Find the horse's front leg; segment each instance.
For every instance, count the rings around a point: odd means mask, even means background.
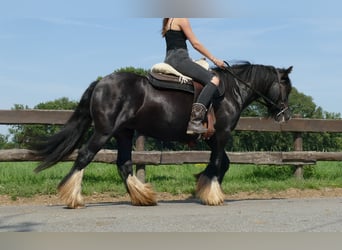
[[[141,206],[151,206],[157,204],[156,198],[156,194],[152,188],[151,184],[146,183],[142,183],[133,173],[133,165],[131,160],[132,144],[133,131],[126,131],[125,133],[121,133],[119,137],[117,137],[118,149],[117,165],[118,171],[125,185],[126,189],[129,194],[131,199],[132,205]]]
[[[208,165],[204,171],[196,175],[197,180],[196,191],[196,196],[200,199],[203,204],[208,205],[216,206],[217,205],[222,205],[224,202],[224,194],[221,187],[221,184],[224,176],[229,167],[229,160],[225,152],[223,147],[218,149],[217,144],[212,142],[210,145],[212,149],[211,155],[210,157],[210,161]]]

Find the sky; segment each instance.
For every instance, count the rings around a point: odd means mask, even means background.
[[[342,83],[342,16],[339,12],[342,8],[342,2],[338,0],[315,1],[281,0],[241,0],[237,1],[225,0],[175,0],[171,1],[153,0],[132,0],[118,1],[100,0],[96,1],[80,0],[61,0],[57,1],[35,0],[0,0],[0,109],[11,109],[16,104],[23,104],[32,108],[38,104],[64,97],[77,101],[89,84],[99,76],[104,76],[120,68],[131,66],[139,68],[149,69],[152,65],[164,61],[165,43],[160,34],[162,17],[167,16],[189,17],[194,32],[199,40],[215,57],[232,62],[242,60],[246,60],[256,64],[272,65],[280,68],[294,66],[293,71],[290,76],[294,87],[300,92],[312,97],[315,104],[327,112],[342,113],[341,87]],[[190,55],[195,59],[203,57],[189,45]]]

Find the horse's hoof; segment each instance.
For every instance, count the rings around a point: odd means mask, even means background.
[[[201,201],[204,205],[216,206],[225,204],[224,203],[224,195],[222,191],[221,187],[216,177],[210,179],[206,176],[204,175],[200,175],[198,179],[196,190],[196,194],[197,196]]]
[[[133,176],[129,175],[126,181],[129,194],[131,198],[132,205],[139,206],[152,206],[157,205],[156,196],[156,195],[151,185],[152,184],[145,184],[141,182],[140,181],[136,176]]]

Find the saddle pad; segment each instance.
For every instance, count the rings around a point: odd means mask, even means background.
[[[172,75],[177,77],[177,81],[180,83],[187,83],[193,79],[189,77],[182,74],[176,70],[170,65],[166,63],[158,63],[152,66],[154,67],[151,68],[151,72],[156,73],[164,74],[168,75]]]
[[[182,84],[185,83],[187,83],[193,79],[187,76],[186,76],[179,72],[170,65],[166,63],[158,63],[154,65],[153,65],[151,69],[151,72],[156,73],[164,74],[168,75],[172,75],[177,76],[178,82]],[[203,58],[204,59],[200,59],[193,62],[195,62],[207,70],[209,70],[209,63]]]

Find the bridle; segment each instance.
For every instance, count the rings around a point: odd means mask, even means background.
[[[278,70],[276,70],[277,76],[278,81],[277,82],[279,86],[279,90],[281,97],[282,102],[279,104],[275,103],[272,99],[266,96],[262,93],[256,89],[250,84],[246,81],[242,79],[233,72],[231,67],[228,62],[224,61],[226,65],[223,69],[224,70],[231,74],[234,78],[236,82],[240,82],[257,94],[259,97],[263,97],[261,98],[266,101],[266,102],[260,100],[256,100],[260,103],[266,107],[268,107],[267,102],[277,109],[280,110],[275,116],[277,118],[279,117],[289,109],[289,108],[285,103],[283,100],[285,99],[283,95],[284,95],[283,91],[281,91],[281,86],[282,86],[281,82],[281,78],[280,74]]]
[[[283,90],[282,89],[283,85],[281,81],[281,77],[279,72],[280,71],[276,70],[278,82],[279,89],[279,93],[281,101],[279,105],[275,106],[280,110],[275,116],[277,118],[279,117],[287,111],[289,110],[289,106],[285,104],[286,103],[282,100],[285,100],[284,94],[285,94]]]

